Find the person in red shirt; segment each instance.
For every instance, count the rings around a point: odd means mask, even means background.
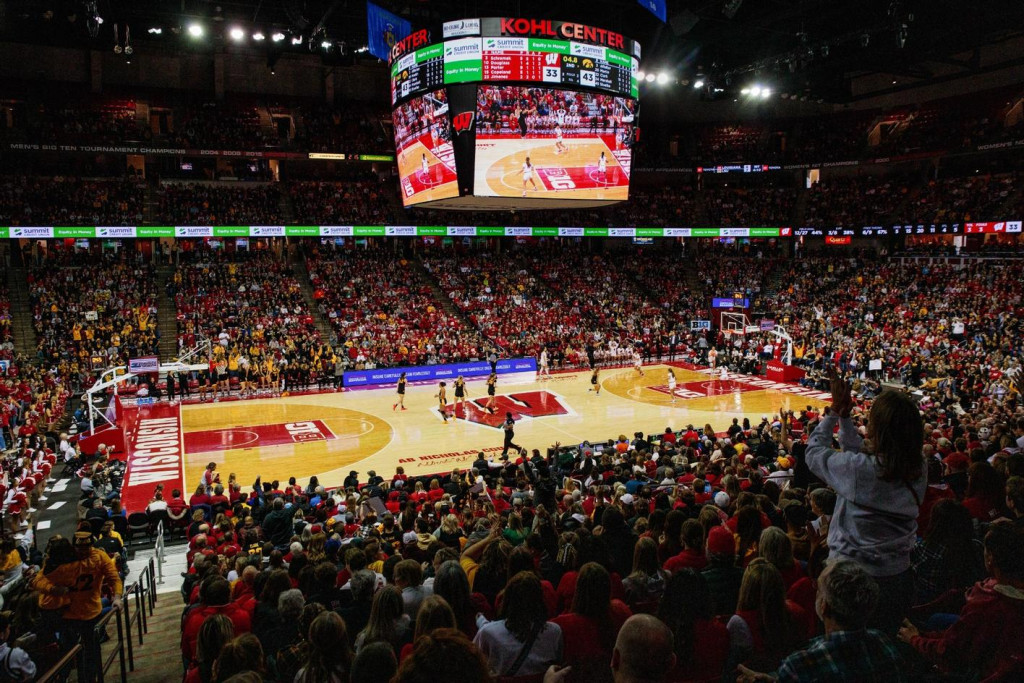
[[[714,619],[710,590],[704,577],[697,571],[686,568],[673,573],[668,581],[656,616],[672,630],[676,662],[675,667],[669,672],[665,680],[673,683],[679,681],[701,681],[718,680],[724,670],[729,653],[730,642],[728,630],[724,624]]]
[[[194,493],[189,500],[189,507],[193,508],[199,505],[210,505],[210,497],[206,492],[206,488],[201,482],[197,487]]]
[[[682,524],[681,535],[683,546],[683,551],[665,561],[664,569],[674,574],[680,570],[689,568],[698,571],[702,570],[708,564],[704,550],[705,543],[703,526],[695,519],[688,519]]]
[[[611,597],[611,578],[607,570],[599,564],[591,562],[584,565],[579,571],[570,612],[557,617],[551,621],[561,628],[563,636],[563,663],[572,668],[571,680],[582,681],[605,678],[617,635],[624,622],[632,615],[626,603]]]
[[[992,575],[969,590],[957,621],[944,632],[922,633],[907,620],[899,630],[898,638],[911,646],[931,662],[950,672],[970,672],[984,680],[1020,680],[1021,672],[1020,645],[1024,640],[1024,555],[1020,551],[1024,538],[1024,529],[1008,522],[991,525],[984,542],[986,570]]]
[[[249,615],[237,604],[230,601],[231,588],[227,580],[218,575],[204,580],[200,588],[200,605],[188,612],[183,621],[181,644],[181,651],[185,662],[192,662],[196,657],[196,644],[200,627],[205,619],[212,614],[223,614],[231,620],[236,635],[251,632],[251,621]]]
[[[667,426],[661,440],[663,444],[675,444],[677,440],[676,434]]]
[[[983,522],[992,522],[1005,514],[1005,490],[1002,478],[996,470],[986,461],[972,463],[968,471],[968,485],[963,503],[973,518]]]

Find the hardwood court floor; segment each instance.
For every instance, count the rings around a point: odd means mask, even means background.
[[[590,392],[590,372],[561,373],[539,381],[531,374],[499,378],[496,415],[484,410],[487,400],[483,379],[468,382],[468,404],[446,425],[437,410],[436,385],[409,386],[405,400],[407,411],[393,411],[394,387],[323,394],[181,406],[185,448],[185,486],[193,486],[208,462],[215,462],[224,474],[235,472],[245,488],[259,475],[265,480],[295,477],[304,482],[314,474],[327,486],[339,485],[350,470],[358,470],[362,480],[371,468],[388,479],[401,464],[410,475],[424,475],[469,466],[480,449],[500,450],[504,438],[500,425],[507,410],[518,414],[514,442],[528,448],[545,449],[557,441],[565,444],[602,440],[638,431],[653,433],[710,423],[716,431],[725,431],[734,417],[758,422],[763,414],[775,414],[781,408],[798,410],[808,405],[822,407],[828,395],[779,387],[765,389],[749,383],[756,378],[740,376],[713,379],[706,373],[674,367],[677,380],[676,399],[673,404],[667,388],[668,365],[645,366],[642,378],[632,369],[614,369],[601,372],[601,394]],[[453,392],[449,382],[449,411],[453,410]]]

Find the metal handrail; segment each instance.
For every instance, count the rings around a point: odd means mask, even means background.
[[[60,680],[63,680],[66,675],[66,670],[70,668],[71,664],[81,651],[83,647],[79,644],[75,644],[72,648],[67,651],[60,659],[36,680],[36,683],[49,683]]]
[[[105,660],[101,660],[101,664],[98,671],[98,683],[104,683],[107,670],[112,666],[115,657],[119,659],[120,679],[122,683],[127,683],[127,672],[124,640],[125,636],[121,609],[115,605],[94,627],[94,636],[98,641],[105,630],[107,625],[116,615],[117,633],[117,640],[114,649]]]

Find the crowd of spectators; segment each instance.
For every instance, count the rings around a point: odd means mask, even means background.
[[[160,220],[176,225],[281,225],[280,196],[277,186],[270,184],[227,186],[220,184],[188,183],[167,183],[160,186],[158,193]]]
[[[395,186],[393,181],[382,181],[372,176],[364,179],[347,181],[298,181],[287,184],[287,191],[293,205],[295,215],[302,223],[325,225],[394,225],[402,220],[395,210]]]
[[[167,142],[173,146],[193,148],[240,150],[258,150],[271,141],[267,139],[261,124],[258,105],[252,103],[231,101],[220,103],[189,104],[180,109],[176,118],[174,131],[168,135]]]
[[[15,124],[10,137],[18,137],[29,142],[47,144],[61,143],[74,144],[115,144],[128,140],[139,140],[141,132],[137,119],[135,101],[130,99],[107,99],[91,102],[86,99],[63,98],[58,102],[26,102],[14,108],[12,117]]]
[[[567,340],[583,338],[591,327],[579,306],[544,284],[527,250],[518,250],[513,254],[496,254],[487,252],[440,256],[431,253],[422,260],[424,266],[451,301],[483,335],[510,357],[537,356],[542,348],[550,348],[554,360],[558,358]]]
[[[790,188],[706,188],[703,194],[709,225],[734,226],[753,226],[757,225],[788,226],[793,225],[797,191]]]
[[[1024,413],[1017,394],[981,398],[985,406],[960,415],[938,401],[919,404],[895,389],[871,398],[835,376],[831,409],[782,412],[753,423],[681,428],[550,448],[493,460],[481,453],[470,468],[418,479],[398,468],[389,481],[373,472],[361,483],[353,472],[340,489],[326,489],[316,481],[260,482],[245,494],[232,475],[223,483],[214,465],[189,503],[179,494],[154,497],[155,510],[191,511],[181,647],[187,680],[218,681],[245,671],[270,680],[425,681],[444,660],[450,681],[488,681],[496,679],[634,681],[768,680],[767,673],[785,680],[905,680],[942,673],[1009,682],[1022,674],[1017,646],[1024,633],[1024,569],[1018,549],[1024,537]],[[863,434],[876,445],[866,454]]]
[[[986,174],[966,178],[956,177],[930,181],[913,200],[905,212],[909,223],[959,223],[973,221],[1000,220],[1008,216],[1006,203],[1019,185],[1019,177],[1013,174],[993,175]]]
[[[486,351],[479,334],[465,325],[460,317],[447,311],[428,283],[418,275],[418,264],[386,248],[354,249],[339,248],[334,245],[321,245],[308,255],[306,262],[319,312],[331,327],[351,366],[356,368],[455,362],[486,357]]]
[[[826,227],[845,226],[856,227],[889,225],[893,219],[900,223],[897,210],[907,199],[909,189],[908,185],[886,177],[875,178],[867,177],[834,177],[815,184],[809,191],[803,224],[812,227]]]
[[[142,260],[141,253],[98,254],[84,252],[73,258],[58,256],[59,252],[45,258],[28,271],[28,294],[38,345],[38,360],[61,377],[83,377],[95,369],[125,364],[129,357],[156,355],[159,337],[157,318],[155,272],[153,265]]]
[[[385,109],[365,104],[349,103],[338,107],[322,104],[302,106],[297,109],[302,122],[296,133],[295,145],[313,152],[380,153],[392,151],[394,142],[381,123],[391,118],[389,112]]]
[[[108,180],[65,177],[37,177],[25,175],[0,176],[0,224],[17,226],[60,225],[134,225],[142,223],[144,187],[134,180]]]
[[[214,399],[236,388],[242,392],[264,390],[277,392],[317,386],[323,388],[334,381],[334,353],[320,335],[292,267],[282,255],[271,251],[236,252],[232,254],[202,248],[188,253],[184,264],[178,267],[166,284],[168,295],[174,300],[177,313],[177,338],[179,350],[183,353],[193,348],[204,339],[210,340],[212,347],[209,370],[178,378],[178,395],[184,397],[197,387],[201,399],[210,391]],[[169,399],[176,397],[169,387]]]

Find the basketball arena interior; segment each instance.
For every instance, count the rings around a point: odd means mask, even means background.
[[[1014,2],[667,0],[556,2],[341,0],[0,0],[0,679],[23,682],[542,683],[1024,681],[1024,5]]]

